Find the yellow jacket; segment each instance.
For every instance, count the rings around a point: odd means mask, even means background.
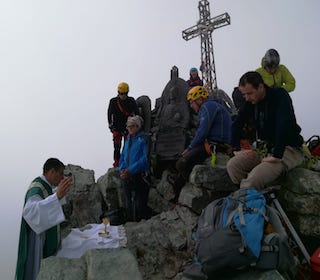
[[[295,88],[295,79],[288,69],[287,68],[287,67],[281,64],[277,67],[276,71],[272,74],[268,73],[264,67],[264,62],[262,58],[261,66],[263,66],[255,70],[260,73],[262,77],[265,84],[270,87],[282,87],[288,92],[292,92]]]

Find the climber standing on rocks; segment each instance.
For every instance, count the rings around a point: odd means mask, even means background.
[[[134,98],[128,96],[129,89],[129,85],[125,82],[121,82],[118,86],[118,93],[117,97],[111,98],[108,109],[108,120],[109,128],[113,135],[114,149],[114,161],[113,166],[117,168],[119,164],[121,145],[122,139],[125,140],[128,134],[126,127],[127,118],[138,114],[138,108]]]

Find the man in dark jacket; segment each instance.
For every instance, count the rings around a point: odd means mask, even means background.
[[[119,163],[122,137],[126,138],[128,132],[127,131],[126,126],[127,118],[134,115],[138,114],[138,108],[134,98],[128,96],[129,88],[129,84],[123,82],[118,85],[118,96],[111,99],[109,104],[108,111],[108,119],[109,127],[113,135],[114,147],[114,161],[113,166],[118,168]]]
[[[280,175],[302,163],[303,159],[303,154],[302,149],[303,139],[300,134],[301,128],[297,125],[291,98],[284,88],[270,88],[264,84],[262,77],[258,72],[247,72],[240,78],[239,85],[239,89],[247,102],[241,108],[237,117],[232,126],[232,145],[234,150],[240,150],[240,141],[243,127],[250,119],[254,119],[256,131],[255,148],[251,149],[238,151],[234,151],[235,156],[228,161],[227,168],[231,180],[242,187],[247,187],[261,189],[267,184],[277,179]]]

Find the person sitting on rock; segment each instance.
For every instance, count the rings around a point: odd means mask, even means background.
[[[265,84],[270,87],[280,87],[284,88],[288,92],[292,92],[295,88],[295,79],[287,67],[280,63],[280,57],[278,52],[274,49],[269,49],[266,53],[264,57],[262,58],[261,67],[256,70],[262,77]]]
[[[233,183],[238,184],[242,187],[262,189],[269,183],[271,183],[289,170],[301,164],[304,158],[302,149],[303,139],[300,134],[301,130],[297,123],[291,98],[285,89],[281,88],[271,88],[265,85],[261,75],[257,72],[251,71],[246,73],[240,78],[239,85],[239,89],[243,95],[246,101],[232,125],[232,145],[235,156],[230,159],[227,164],[227,171]],[[240,140],[242,136],[243,127],[250,119],[254,119],[256,140],[253,149],[240,149]]]
[[[179,178],[174,184],[174,189],[177,197],[181,189],[191,172],[194,165],[201,163],[214,152],[227,152],[227,144],[230,144],[231,136],[231,117],[226,109],[217,99],[209,98],[207,90],[202,86],[197,86],[190,89],[187,95],[187,99],[190,103],[190,107],[198,114],[198,119],[199,125],[195,135],[189,146],[183,151],[181,156],[176,163],[176,168],[179,173]],[[205,146],[209,146],[210,151],[208,152]]]
[[[197,86],[203,86],[203,82],[200,78],[198,74],[198,72],[197,68],[193,67],[190,70],[190,77],[188,81],[187,79],[187,82],[190,88]]]
[[[120,173],[120,177],[124,182],[125,202],[127,217],[127,221],[139,221],[148,218],[148,209],[147,204],[149,192],[149,165],[147,152],[147,135],[141,130],[143,126],[143,119],[137,115],[132,117],[128,117],[127,123],[127,127],[129,135],[124,145],[120,158],[119,167]]]

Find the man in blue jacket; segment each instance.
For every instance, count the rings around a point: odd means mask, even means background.
[[[217,99],[209,98],[206,88],[202,86],[196,86],[189,90],[187,97],[190,103],[190,107],[198,114],[199,125],[195,135],[191,143],[182,153],[182,157],[176,162],[176,168],[181,176],[186,180],[187,180],[194,165],[202,163],[212,152],[217,152],[221,151],[225,152],[225,144],[229,144],[231,139],[231,117],[226,109]],[[178,196],[182,186],[180,183],[180,186],[175,185],[175,191]],[[205,142],[211,149],[211,151],[206,151]]]
[[[272,182],[287,171],[301,164],[304,159],[302,149],[303,139],[300,134],[301,129],[297,124],[291,98],[285,89],[281,88],[271,88],[264,84],[262,76],[257,72],[252,71],[246,73],[240,78],[239,85],[239,89],[243,95],[246,101],[240,110],[237,117],[232,126],[232,144],[235,156],[228,161],[227,168],[231,180],[242,187],[261,189],[267,184]],[[240,142],[243,126],[247,123],[250,118],[254,120],[256,135],[255,144],[253,149],[240,150]]]

